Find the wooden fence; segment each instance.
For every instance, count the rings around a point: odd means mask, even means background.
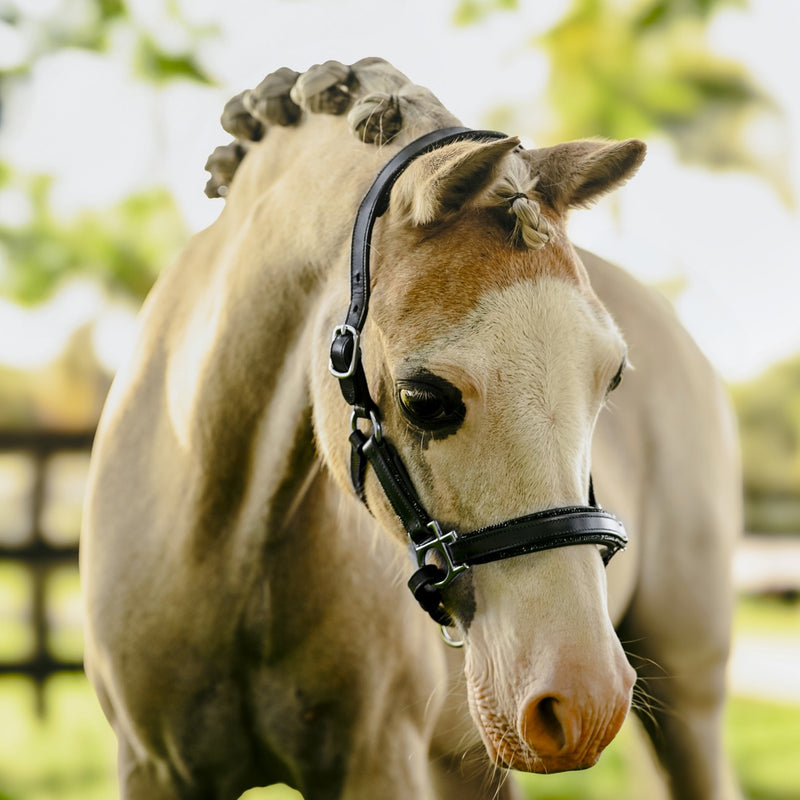
[[[65,536],[60,534],[56,543],[48,535],[43,521],[51,501],[48,476],[55,457],[65,454],[84,454],[88,457],[95,431],[69,432],[37,431],[28,432],[0,431],[0,454],[7,462],[25,466],[30,479],[12,505],[18,508],[14,514],[25,518],[14,520],[15,536],[0,527],[0,566],[11,564],[26,571],[28,579],[22,582],[29,596],[25,599],[26,623],[32,634],[22,652],[8,660],[0,660],[0,675],[24,675],[32,679],[37,687],[37,702],[39,714],[44,714],[44,684],[54,674],[83,672],[82,659],[60,657],[54,654],[52,644],[52,621],[55,616],[48,590],[49,579],[55,568],[78,570],[78,525]],[[6,495],[13,490],[7,486]]]

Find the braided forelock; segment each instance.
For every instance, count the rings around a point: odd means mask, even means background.
[[[551,231],[547,220],[543,214],[535,192],[539,177],[531,175],[527,165],[513,156],[506,159],[502,171],[486,195],[487,205],[505,207],[514,218],[513,240],[518,244],[534,250],[543,248],[550,239]]]

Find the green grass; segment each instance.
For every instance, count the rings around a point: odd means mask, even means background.
[[[114,738],[84,677],[65,676],[52,679],[46,687],[47,718],[43,721],[35,716],[35,695],[32,685],[22,678],[5,678],[0,681],[0,800],[107,800],[117,796],[114,772]],[[734,697],[729,705],[725,729],[729,750],[748,800],[798,800],[800,796],[800,705],[785,705]],[[651,788],[654,772],[647,748],[634,725],[628,722],[593,770],[549,776],[520,776],[520,780],[533,800],[638,800],[659,797]],[[747,600],[740,604],[735,628],[742,633],[758,632],[800,638],[800,604]],[[300,796],[283,786],[248,791],[243,797],[247,800],[295,800]]]
[[[735,698],[728,708],[727,729],[730,753],[745,795],[750,800],[798,800],[800,796],[800,707],[766,703],[748,699]]]
[[[113,737],[85,678],[79,675],[54,678],[46,688],[47,716],[45,720],[37,719],[35,712],[35,696],[32,684],[25,679],[5,678],[0,681],[0,777],[0,796],[15,800],[107,800],[116,796],[113,780],[113,763],[115,748]]]

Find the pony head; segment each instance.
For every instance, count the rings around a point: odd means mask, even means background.
[[[362,347],[368,381],[382,416],[382,430],[397,448],[427,512],[446,526],[464,532],[545,509],[587,503],[593,427],[610,391],[619,383],[626,361],[626,347],[619,330],[590,287],[587,274],[565,233],[566,212],[621,184],[640,166],[645,148],[641,142],[580,141],[540,150],[523,150],[515,137],[487,142],[463,141],[449,144],[416,159],[395,183],[388,211],[373,237],[373,295]],[[603,561],[595,546],[578,545],[475,566],[445,589],[445,604],[466,642],[466,676],[472,714],[488,752],[499,765],[542,773],[591,766],[618,730],[629,708],[634,678],[608,616]],[[405,535],[377,480],[368,471],[365,491],[368,507],[389,533]],[[318,438],[339,481],[349,483],[340,429],[330,437],[325,424],[318,424]]]

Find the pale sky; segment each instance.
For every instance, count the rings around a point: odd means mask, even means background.
[[[385,57],[414,81],[428,87],[466,124],[479,127],[493,106],[512,103],[532,114],[546,113],[543,96],[548,80],[547,60],[528,44],[531,37],[557,20],[566,3],[521,0],[521,12],[494,15],[480,26],[456,30],[449,21],[456,1],[404,0],[403,4],[356,0],[180,0],[186,16],[199,23],[213,22],[223,27],[223,36],[203,49],[203,57],[225,84],[219,88],[173,85],[160,92],[131,80],[127,58],[80,52],[58,54],[39,63],[32,87],[6,104],[0,136],[0,155],[29,170],[55,173],[57,206],[64,214],[111,203],[133,190],[164,183],[174,192],[193,231],[210,224],[222,205],[203,196],[205,158],[215,146],[229,140],[217,123],[223,104],[232,94],[254,85],[281,65],[300,70],[332,58],[349,64],[370,54]],[[688,284],[676,302],[679,316],[723,376],[733,381],[752,377],[772,361],[800,351],[800,212],[785,208],[772,190],[754,177],[733,173],[710,173],[680,165],[667,142],[654,137],[641,173],[618,193],[592,210],[576,212],[570,225],[573,241],[615,261],[644,280],[662,282],[683,275]],[[800,95],[793,84],[800,71],[800,3],[750,0],[751,11],[729,10],[717,16],[712,29],[712,44],[720,52],[742,60],[783,107],[793,132],[789,142],[777,140],[771,130],[753,129],[753,140],[772,154],[790,150],[785,161],[786,176],[800,199],[800,170],[795,142],[800,119]],[[101,315],[105,359],[114,365],[126,348],[132,328],[118,305],[105,312],[101,293],[77,285],[45,311],[26,314],[0,302],[0,362],[41,361],[53,356],[72,328],[94,315]],[[182,35],[162,15],[163,0],[131,0],[132,11],[168,45]],[[25,198],[0,192],[0,220],[25,219]],[[0,25],[0,61],[26,44]],[[66,0],[25,0],[25,7],[46,14],[58,13]]]

